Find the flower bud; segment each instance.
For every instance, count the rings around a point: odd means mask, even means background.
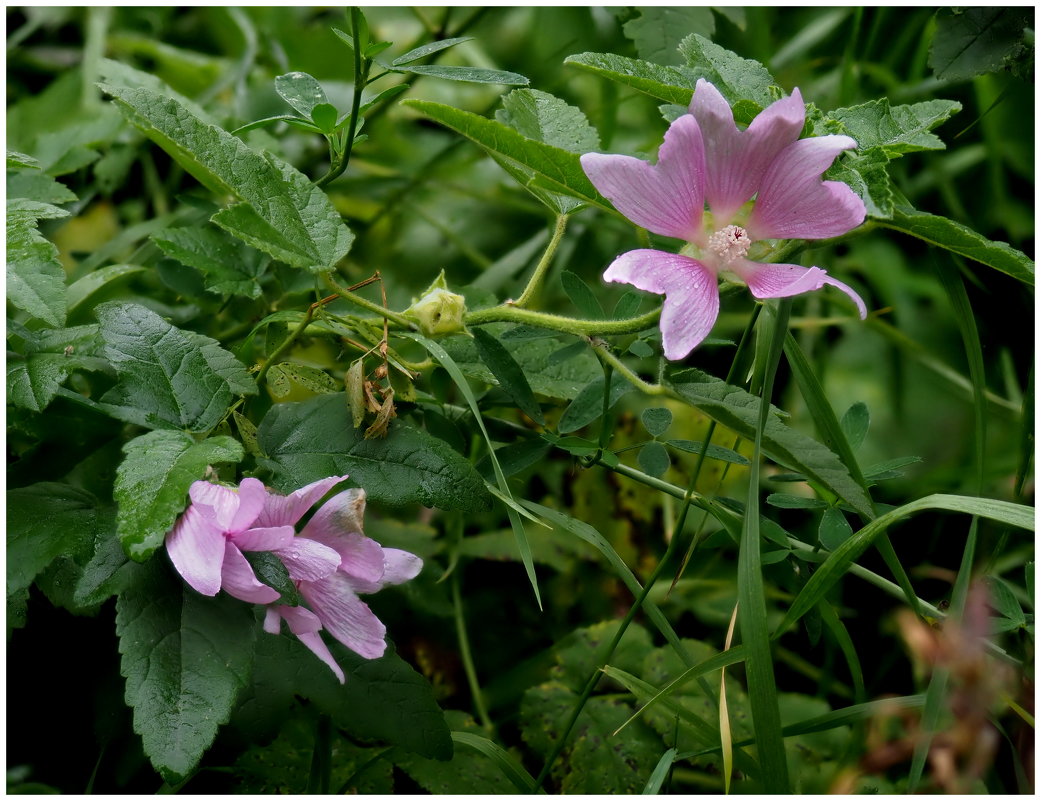
[[[458,294],[451,292],[444,287],[443,274],[427,291],[404,312],[405,316],[416,321],[422,333],[428,336],[439,337],[464,331],[463,319],[466,311],[465,298]]]

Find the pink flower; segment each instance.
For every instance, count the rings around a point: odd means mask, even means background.
[[[857,147],[854,139],[833,135],[798,140],[805,121],[805,107],[798,89],[761,112],[744,131],[737,129],[730,106],[715,87],[703,79],[698,81],[688,115],[681,116],[668,128],[655,165],[627,156],[589,153],[581,156],[581,165],[592,182],[629,220],[655,233],[688,241],[679,254],[641,248],[622,254],[605,270],[604,279],[665,295],[660,323],[666,358],[682,359],[708,336],[719,310],[718,278],[721,274],[743,281],[756,299],[788,297],[832,285],[846,293],[856,304],[863,320],[867,307],[855,291],[817,267],[756,262],[746,257],[752,245],[761,240],[820,239],[842,235],[861,224],[867,214],[863,202],[845,183],[820,180],[823,173],[842,151]],[[754,197],[750,211],[745,204]]]
[[[264,624],[265,631],[278,634],[283,618],[297,637],[333,670],[342,684],[346,678],[317,632],[323,628],[343,644],[364,658],[373,659],[382,656],[386,647],[384,625],[357,595],[373,593],[389,585],[401,584],[419,574],[423,561],[411,553],[382,546],[362,533],[365,502],[364,489],[349,489],[333,497],[320,508],[306,525],[297,539],[336,552],[339,564],[333,572],[312,578],[294,579],[299,592],[313,611],[282,605],[270,606]],[[281,511],[274,511],[262,520],[269,523],[286,520]]]
[[[166,547],[173,564],[188,584],[202,594],[214,596],[222,589],[238,599],[252,603],[270,603],[281,598],[277,591],[259,581],[243,551],[271,551],[277,554],[286,566],[292,579],[314,579],[335,571],[340,557],[335,551],[316,542],[297,540],[293,525],[308,508],[343,477],[330,477],[299,490],[287,497],[269,495],[263,484],[255,478],[243,478],[237,490],[204,481],[194,481],[189,491],[192,502],[167,536]],[[272,515],[269,510],[274,506],[292,510],[292,514]]]

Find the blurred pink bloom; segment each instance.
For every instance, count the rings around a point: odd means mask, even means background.
[[[831,135],[798,140],[805,121],[805,107],[798,89],[761,112],[744,131],[737,128],[729,104],[712,84],[700,79],[689,112],[669,125],[655,165],[627,156],[590,153],[581,156],[581,165],[596,188],[633,222],[657,234],[687,240],[679,255],[645,248],[623,253],[605,270],[604,279],[665,295],[660,324],[666,358],[682,359],[708,336],[719,311],[718,277],[721,273],[744,282],[756,299],[787,297],[819,289],[827,283],[846,293],[856,303],[862,319],[867,316],[865,304],[855,291],[817,267],[754,262],[746,257],[751,245],[760,240],[831,238],[844,234],[861,224],[867,214],[862,200],[844,183],[820,180],[839,153],[857,146],[848,136]],[[755,197],[750,213],[745,204]]]
[[[283,605],[272,606],[268,610],[263,628],[270,633],[279,633],[281,620],[285,619],[294,634],[332,669],[342,684],[344,675],[317,632],[323,628],[344,645],[364,658],[373,659],[382,656],[386,648],[384,625],[357,595],[375,592],[389,585],[399,584],[417,576],[422,567],[422,559],[399,549],[385,548],[362,533],[365,502],[364,489],[349,489],[333,497],[317,510],[296,540],[337,553],[337,567],[333,572],[311,578],[293,576],[296,585],[312,611]],[[283,510],[272,510],[262,520],[268,524],[286,521]]]

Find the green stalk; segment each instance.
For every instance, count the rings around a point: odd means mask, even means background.
[[[489,734],[494,733],[494,725],[489,716],[483,694],[478,679],[467,632],[459,584],[460,584],[459,573],[455,572],[452,577],[452,594],[456,631],[459,643],[460,655],[471,693],[476,711],[483,726]]]
[[[556,218],[553,234],[544,253],[521,295],[513,304],[514,309],[527,306],[541,287],[542,282],[553,260],[555,254],[564,234],[569,218],[567,214],[559,214]]]
[[[653,326],[657,321],[660,314],[660,308],[634,318],[622,320],[578,320],[563,316],[540,312],[505,304],[493,308],[479,310],[467,313],[464,318],[465,325],[480,325],[495,322],[516,322],[582,336],[600,336],[637,333]]]
[[[315,737],[315,743],[306,790],[308,794],[329,794],[332,763],[332,723],[329,715],[323,714],[319,718],[316,724]]]
[[[350,8],[351,32],[355,45],[352,49],[354,58],[354,89],[352,101],[352,108],[345,146],[343,152],[338,161],[331,164],[329,172],[315,184],[320,188],[324,187],[341,175],[347,168],[351,155],[357,128],[358,118],[362,95],[364,89],[368,82],[368,76],[371,65],[371,59],[363,58],[358,38],[359,22],[359,10],[356,6]]]

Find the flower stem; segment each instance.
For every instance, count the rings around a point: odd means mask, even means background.
[[[660,314],[659,308],[638,317],[621,320],[589,320],[577,319],[520,308],[510,304],[505,304],[491,308],[479,310],[467,313],[464,318],[465,325],[481,325],[494,322],[515,322],[582,336],[593,336],[638,333],[654,325]]]
[[[373,302],[359,296],[335,282],[335,280],[328,274],[325,278],[326,284],[340,297],[355,305],[372,312],[389,321],[394,323],[400,327],[411,330],[415,330],[416,326],[405,316],[387,309]]]
[[[477,714],[484,728],[491,734],[494,730],[494,725],[489,716],[482,691],[478,679],[467,632],[460,590],[459,572],[455,571],[452,577],[452,594],[456,631],[459,643],[460,655]]]
[[[560,213],[556,218],[553,234],[541,259],[521,295],[512,305],[516,308],[527,306],[539,289],[547,271],[551,265],[555,254],[565,231],[570,216]]]
[[[358,40],[359,20],[359,11],[357,7],[351,7],[350,11],[351,29],[351,34],[356,45],[352,48],[354,56],[354,89],[352,101],[352,108],[345,145],[341,156],[330,165],[330,170],[315,184],[320,188],[324,187],[341,175],[347,168],[351,155],[357,129],[358,117],[363,91],[368,82],[368,75],[371,65],[371,59],[363,58],[360,49],[360,44]]]

